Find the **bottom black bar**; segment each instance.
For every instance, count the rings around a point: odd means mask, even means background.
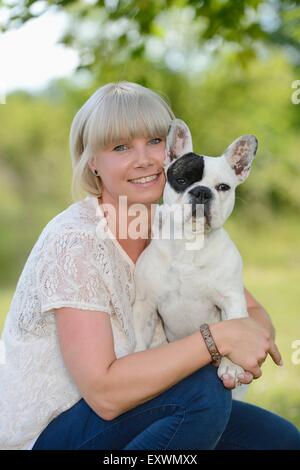
[[[230,464],[230,468],[234,467],[236,462],[240,469],[245,462],[246,466],[252,463],[261,466],[264,462],[269,465],[271,461],[276,460],[276,464],[282,462],[285,466],[289,462],[300,462],[300,451],[191,451],[96,451],[4,451],[0,452],[1,466],[6,462],[11,465],[15,463],[26,467],[26,463],[31,468],[36,464],[46,463],[47,465],[52,463],[93,465],[96,468],[100,466],[123,466],[127,468],[137,468],[141,466],[166,465],[201,465],[212,462]]]

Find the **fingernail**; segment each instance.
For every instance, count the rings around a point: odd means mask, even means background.
[[[227,374],[223,374],[222,379],[225,380],[229,379],[229,375]]]
[[[241,374],[237,374],[239,375],[237,376],[239,380],[245,379],[244,378],[244,374],[243,373],[239,373]]]
[[[284,364],[282,360],[282,358],[279,363],[279,366],[283,366]]]

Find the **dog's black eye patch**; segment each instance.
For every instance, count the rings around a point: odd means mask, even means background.
[[[218,191],[228,191],[230,188],[230,186],[224,183],[222,183],[218,185],[214,188]]]
[[[171,187],[178,193],[183,192],[190,186],[194,183],[201,181],[203,177],[204,167],[204,157],[191,152],[191,153],[186,154],[179,158],[171,165],[167,171],[167,180]]]

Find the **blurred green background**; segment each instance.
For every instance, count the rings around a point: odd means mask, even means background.
[[[299,219],[300,199],[300,104],[295,81],[300,79],[300,2],[254,0],[234,2],[224,0],[202,1],[106,1],[52,1],[46,2],[24,1],[17,12],[7,3],[8,17],[1,27],[3,34],[41,14],[43,9],[32,8],[40,2],[46,7],[63,10],[70,19],[70,27],[61,39],[63,43],[80,51],[80,64],[74,76],[52,82],[42,91],[33,94],[20,90],[7,96],[5,105],[0,106],[0,329],[3,324],[17,281],[32,247],[46,223],[70,204],[71,165],[68,148],[68,134],[73,115],[96,88],[109,81],[124,80],[135,81],[152,88],[167,97],[176,115],[186,121],[192,130],[195,152],[208,155],[218,155],[238,136],[245,133],[254,133],[259,141],[259,149],[249,179],[238,190],[235,210],[227,224],[227,228],[243,256],[245,285],[270,313],[277,331],[277,343],[283,355],[284,367],[279,368],[268,359],[263,368],[263,377],[252,384],[247,397],[249,401],[279,413],[300,426],[300,364],[292,363],[292,342],[300,338],[300,223]]]

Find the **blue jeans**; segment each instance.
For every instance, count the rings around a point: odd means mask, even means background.
[[[43,431],[34,445],[33,450],[59,449],[72,450],[191,450],[214,449],[218,450],[241,449],[295,449],[300,450],[300,434],[294,425],[277,415],[258,407],[232,399],[230,390],[225,389],[217,374],[216,367],[209,365],[198,370],[156,397],[132,409],[109,421],[102,419],[91,409],[83,399],[54,419]]]

